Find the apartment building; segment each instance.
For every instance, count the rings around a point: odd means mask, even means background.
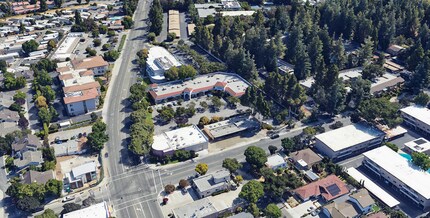
[[[401,112],[402,118],[404,119],[404,123],[407,125],[411,128],[427,136],[430,136],[430,111],[429,109],[425,107],[414,106],[410,106],[400,110]]]
[[[430,209],[430,185],[430,174],[427,172],[414,165],[408,160],[386,146],[383,146],[364,153],[363,165],[380,177],[388,184],[395,188],[398,192],[411,200],[416,205],[424,210]]]
[[[89,57],[84,59],[76,60],[72,60],[71,63],[74,69],[77,70],[89,70],[93,72],[95,77],[96,76],[102,76],[107,72],[109,64],[108,62],[104,60],[102,56],[96,56],[92,57]]]
[[[381,145],[385,135],[385,133],[376,128],[364,123],[356,123],[335,130],[320,134],[315,136],[316,140],[315,147],[323,154],[331,159],[337,160],[345,158],[351,156],[360,154],[363,152]]]

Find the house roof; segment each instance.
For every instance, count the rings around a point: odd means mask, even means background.
[[[64,87],[63,88],[64,93],[74,92],[79,91],[86,90],[94,88],[98,88],[100,87],[100,83],[96,81],[88,83],[85,84],[72,86]]]
[[[25,152],[24,152],[21,158],[17,159],[14,160],[14,165],[20,168],[24,167],[33,162],[38,164],[43,163],[42,152],[40,151],[27,151]]]
[[[349,202],[340,202],[338,203],[334,202],[330,204],[324,206],[325,209],[328,210],[332,218],[350,218],[355,217],[360,214],[354,206]]]
[[[45,184],[48,180],[53,179],[55,179],[54,172],[53,170],[49,170],[44,172],[40,172],[31,170],[27,172],[26,172],[23,177],[23,181],[22,182],[26,184],[30,184],[34,182],[35,182],[39,184]]]
[[[289,157],[296,162],[300,160],[302,160],[307,163],[305,164],[312,165],[321,161],[323,159],[320,157],[314,152],[311,149],[307,148],[302,150],[290,153]]]
[[[285,160],[284,159],[281,155],[277,154],[273,154],[275,155],[270,156],[267,158],[267,162],[265,163],[267,167],[275,167],[280,165],[285,164]]]
[[[301,187],[294,190],[295,193],[303,199],[307,199],[311,197],[316,197],[321,195],[328,201],[332,200],[340,196],[347,194],[349,191],[346,184],[340,180],[337,176],[333,175],[332,175],[327,176],[327,177],[317,181]]]
[[[12,150],[16,151],[20,151],[27,147],[27,146],[35,148],[37,148],[41,147],[40,142],[38,137],[30,134],[28,135],[23,137],[12,143]]]
[[[91,57],[79,60],[72,60],[71,62],[75,69],[89,69],[97,67],[108,66],[108,62],[107,62],[100,56],[93,56],[95,57]]]
[[[369,206],[375,204],[375,202],[370,196],[367,190],[365,189],[359,189],[358,192],[351,194],[350,197],[356,199],[359,204],[364,208]]]
[[[86,163],[76,167],[72,168],[72,173],[74,177],[77,177],[91,172],[95,172],[96,170],[96,165],[95,161],[91,161],[91,162]]]
[[[388,218],[388,217],[385,213],[381,212],[377,212],[379,213],[370,214],[372,215],[367,216],[367,218]]]
[[[67,104],[88,100],[97,98],[99,95],[99,93],[96,88],[91,88],[93,89],[84,90],[79,93],[76,95],[65,97],[63,99],[64,103]]]

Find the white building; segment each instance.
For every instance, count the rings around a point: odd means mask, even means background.
[[[193,125],[162,133],[162,134],[154,136],[154,142],[152,145],[152,151],[154,155],[160,156],[171,155],[176,150],[200,151],[208,148],[208,139],[197,126]]]
[[[149,49],[149,52],[148,57],[146,63],[146,70],[150,78],[150,79],[153,83],[157,83],[165,81],[164,72],[174,66],[178,67],[182,65],[171,53],[164,48],[159,46],[154,46]]]
[[[411,106],[399,110],[401,111],[402,118],[404,119],[404,123],[413,129],[418,131],[426,135],[430,135],[430,110],[425,107]]]
[[[430,174],[427,172],[414,165],[408,160],[386,146],[383,146],[364,153],[363,165],[382,178],[389,184],[394,187],[401,194],[408,198],[418,206],[426,211],[430,206],[430,183]]]
[[[80,38],[85,34],[83,33],[69,33],[65,39],[57,46],[57,48],[51,58],[53,60],[57,60],[64,61],[68,58],[72,58],[72,55],[80,40]]]
[[[64,218],[84,218],[88,217],[95,218],[107,218],[111,217],[108,206],[104,200],[103,202],[78,210],[67,213],[62,216]]]
[[[375,147],[380,146],[384,138],[385,133],[376,128],[370,126],[366,124],[357,123],[324,133],[315,136],[316,140],[315,147],[326,156],[332,159],[341,159],[350,156],[359,154],[365,151]]]
[[[66,184],[69,184],[72,189],[83,187],[84,184],[97,179],[97,167],[95,162],[91,160],[91,162],[86,163],[71,169],[71,172],[65,174],[65,178]]]
[[[264,164],[269,168],[270,168],[274,170],[281,168],[283,168],[287,167],[287,163],[283,157],[279,154],[275,154],[275,155],[270,156],[267,158],[267,162]]]
[[[228,0],[225,0],[221,1],[222,6],[224,10],[238,10],[242,9],[242,8],[239,2],[238,1]]]
[[[229,189],[230,175],[229,171],[228,171],[224,169],[222,170],[216,171],[215,173],[202,176],[199,177],[195,179],[193,179],[193,186],[197,193],[200,198],[208,197],[214,193],[223,191]]]
[[[416,152],[420,153],[424,153],[428,155],[430,155],[430,142],[427,140],[423,138],[419,138],[412,141],[405,143],[405,148],[404,148],[407,152],[412,153]]]

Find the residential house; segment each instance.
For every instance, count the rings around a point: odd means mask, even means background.
[[[9,133],[19,129],[18,124],[17,126],[19,119],[19,113],[15,111],[12,111],[7,108],[0,106],[0,127],[1,131],[0,132],[0,136],[3,136]]]
[[[291,161],[298,170],[310,170],[314,164],[320,163],[323,159],[310,149],[308,148],[307,148],[302,150],[290,153],[289,156],[290,161]]]
[[[25,173],[22,177],[22,183],[27,184],[35,183],[40,184],[44,184],[48,181],[52,179],[55,179],[55,174],[53,170],[50,170],[42,172],[30,170],[29,171]]]
[[[13,142],[11,146],[12,148],[12,156],[16,157],[20,157],[24,153],[27,151],[35,151],[41,147],[40,141],[38,137],[34,135],[29,134],[25,136],[24,136],[21,138],[17,139]]]
[[[361,214],[366,214],[370,212],[371,212],[372,208],[375,204],[375,202],[371,196],[370,196],[368,191],[367,190],[363,188],[354,193],[350,195],[350,197],[349,201],[353,202],[359,209]]]
[[[43,162],[44,162],[42,156],[42,152],[38,150],[39,151],[34,151],[28,150],[21,154],[21,156],[16,159],[14,159],[14,165],[20,170],[22,170],[26,168],[31,166],[40,167]]]
[[[284,158],[279,154],[275,154],[271,156],[270,155],[267,159],[267,162],[265,163],[266,167],[270,168],[274,170],[282,168],[286,168],[288,164],[287,163]]]
[[[92,161],[73,168],[72,168],[71,172],[65,174],[65,184],[71,185],[70,186],[70,188],[74,189],[78,188],[83,187],[84,184],[97,179],[97,167],[95,161]]]
[[[348,189],[346,184],[342,181],[335,175],[329,175],[327,177],[317,181],[310,183],[306,185],[293,190],[293,193],[303,201],[307,201],[311,199],[320,199],[327,202],[349,193],[349,189]]]
[[[220,170],[216,172],[215,173],[206,175],[193,179],[193,186],[197,193],[200,198],[203,198],[211,195],[214,193],[223,191],[229,189],[230,175],[229,171],[225,170]]]

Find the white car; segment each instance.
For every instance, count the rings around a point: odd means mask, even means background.
[[[75,196],[65,196],[67,197],[63,198],[62,202],[64,203],[65,202],[71,201],[75,199]]]

